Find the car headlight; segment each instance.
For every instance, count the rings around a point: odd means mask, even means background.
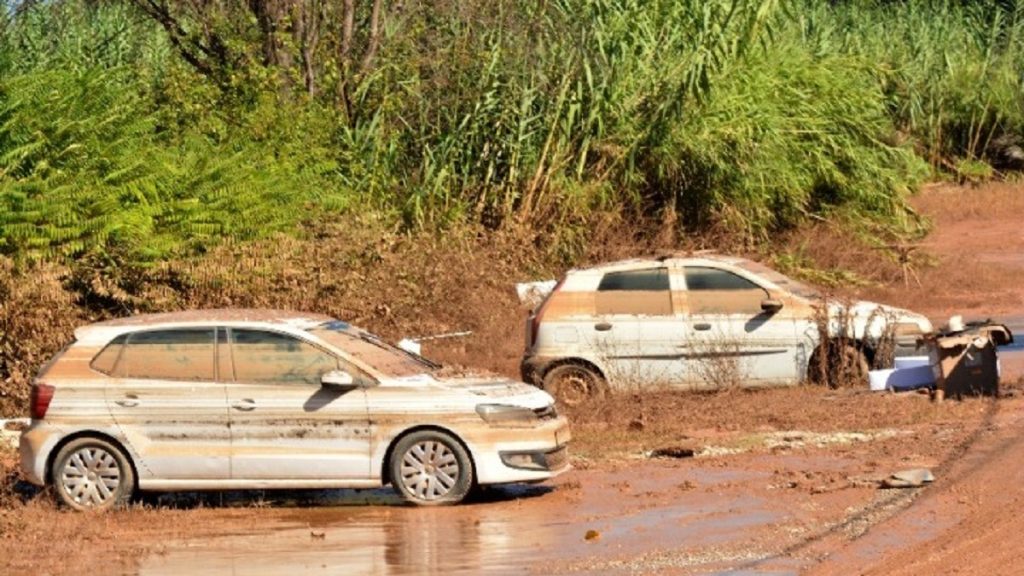
[[[476,406],[476,411],[481,418],[490,424],[502,426],[531,426],[537,424],[539,421],[537,414],[531,409],[519,406],[492,404],[481,404]]]
[[[924,331],[920,325],[915,322],[904,321],[899,323],[895,327],[894,332],[897,337],[909,337],[922,335]]]

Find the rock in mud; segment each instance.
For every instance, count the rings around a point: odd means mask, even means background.
[[[692,458],[695,454],[695,449],[690,447],[676,446],[672,446],[670,447],[665,447],[652,450],[649,455],[650,458],[674,458],[678,459],[683,458]]]
[[[905,470],[894,473],[889,477],[882,481],[882,488],[908,488],[919,487],[934,481],[934,476],[930,470],[923,468]]]

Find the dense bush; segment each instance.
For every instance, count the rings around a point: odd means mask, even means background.
[[[380,241],[441,242],[431,257],[443,262],[444,233],[464,240],[460,254],[511,234],[509,266],[573,261],[606,236],[607,222],[635,221],[630,234],[663,242],[709,238],[750,246],[808,222],[826,220],[861,235],[906,236],[921,229],[904,200],[932,170],[974,179],[1024,165],[1024,9],[1013,2],[814,2],[774,0],[480,0],[193,2],[0,0],[0,247],[5,313],[0,378],[18,383],[86,316],[215,304],[309,307],[360,319],[378,304],[352,296],[357,281],[346,266],[370,275],[376,252],[351,252],[346,238],[365,248]],[[410,288],[371,296],[394,301],[438,296]],[[51,331],[39,331],[35,308],[61,311]],[[425,286],[432,277],[423,270],[398,281]],[[42,273],[46,290],[29,289]]]
[[[344,5],[329,2],[314,14],[306,0],[244,4],[168,2],[159,14],[149,3],[64,1],[8,4],[0,33],[0,250],[12,256],[75,258],[92,253],[93,261],[138,264],[206,249],[224,237],[247,239],[301,229],[301,223],[350,209],[371,210],[410,228],[438,229],[474,221],[492,228],[514,225],[576,238],[596,212],[617,211],[696,232],[712,229],[758,241],[813,216],[841,215],[906,231],[903,199],[927,173],[912,151],[939,168],[982,167],[1023,131],[1021,12],[1003,3],[781,3],[769,0],[634,0],[354,3],[353,30],[346,40]]]

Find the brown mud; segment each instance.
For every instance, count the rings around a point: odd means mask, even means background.
[[[921,573],[1014,574],[1024,557],[1024,548],[1016,542],[1024,524],[1017,516],[1024,472],[1024,398],[974,399],[936,404],[924,396],[799,388],[706,394],[625,396],[575,415],[574,470],[546,484],[486,490],[463,506],[429,509],[404,507],[389,491],[252,492],[148,497],[141,504],[101,516],[57,511],[49,497],[5,482],[0,490],[0,570],[2,574],[71,574],[87,566],[96,574],[349,573],[382,574],[446,573],[755,574],[916,574]],[[891,261],[874,267],[864,255],[849,258],[848,267],[878,283],[857,290],[859,295],[924,312],[940,324],[952,313],[1008,320],[1020,327],[1024,309],[1024,187],[999,184],[977,188],[931,187],[914,200],[918,210],[932,218],[936,227],[923,244],[914,271],[920,281],[904,286]],[[438,342],[428,354],[513,375],[521,349],[522,311],[498,316],[492,303],[472,338]],[[882,490],[877,483],[894,471],[920,467],[932,469],[937,481],[925,488]],[[1003,356],[1004,382],[1013,383],[1024,373],[1023,353]],[[15,465],[13,452],[0,450],[0,464],[5,477]],[[810,245],[810,253],[842,260],[842,252]],[[650,458],[659,447],[669,453],[691,458]],[[469,309],[483,304],[480,293],[467,301]],[[1024,391],[1019,383],[1005,387],[1011,396]],[[430,330],[462,328],[459,324],[437,325]]]

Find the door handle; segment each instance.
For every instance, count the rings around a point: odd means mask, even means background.
[[[709,323],[697,323],[693,325],[694,330],[699,331],[707,331],[711,329],[711,324]]]
[[[124,398],[115,401],[115,405],[116,404],[123,407],[136,407],[139,403],[137,395],[133,394],[126,394]]]
[[[240,411],[247,412],[252,411],[256,408],[254,400],[246,398],[236,402],[232,404],[232,408]]]
[[[612,324],[605,322],[601,322],[603,323],[598,323],[594,325],[594,329],[598,331],[608,331],[612,329]]]

